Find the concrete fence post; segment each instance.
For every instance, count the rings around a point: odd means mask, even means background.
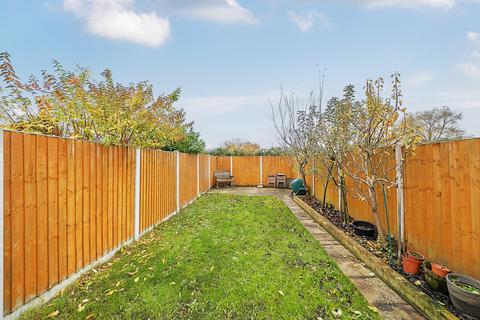
[[[134,184],[135,182],[134,195],[134,238],[136,241],[139,237],[140,231],[140,225],[139,227],[140,219],[140,190],[141,168],[141,150],[136,148],[135,153],[135,177]]]
[[[263,186],[263,156],[260,156],[260,180],[259,184]]]
[[[3,278],[4,272],[4,156],[4,144],[3,142],[4,134],[3,130],[0,130],[0,319],[3,318],[4,310],[3,300],[4,294],[4,276]]]
[[[400,257],[404,246],[405,241],[404,236],[404,223],[405,219],[404,214],[404,195],[403,174],[402,169],[403,171],[403,160],[404,162],[402,151],[402,147],[399,142],[395,147],[396,171],[397,193],[397,226],[398,238],[401,245],[398,246],[398,257]]]
[[[233,176],[233,158],[234,157],[230,156],[230,175]]]
[[[179,151],[175,151],[176,155],[176,212],[179,212],[180,208],[180,155]]]
[[[196,162],[197,176],[197,198],[200,194],[200,169],[199,160],[200,162],[199,158],[200,156],[198,153],[197,156]]]

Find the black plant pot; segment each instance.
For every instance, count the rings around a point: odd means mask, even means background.
[[[377,236],[376,231],[376,227],[372,223],[365,221],[361,221],[357,220],[352,223],[352,226],[356,235],[364,237],[370,239],[376,239]]]

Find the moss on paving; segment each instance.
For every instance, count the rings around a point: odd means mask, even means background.
[[[378,315],[369,308],[365,300],[318,243],[298,221],[284,203],[273,197],[243,196],[219,194],[206,194],[170,220],[160,225],[134,245],[124,248],[108,263],[84,275],[77,282],[41,308],[30,311],[21,318],[28,319],[44,319],[48,317],[62,319],[318,319],[378,319]]]

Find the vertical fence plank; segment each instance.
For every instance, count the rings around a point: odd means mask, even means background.
[[[37,294],[41,294],[48,289],[48,276],[49,272],[48,267],[48,215],[48,180],[47,157],[48,155],[47,138],[42,136],[37,136],[36,148],[37,152],[36,157],[37,187],[36,193],[37,195],[37,275]]]
[[[72,140],[67,140],[67,231],[67,274],[69,275],[74,273],[76,269],[76,253],[75,220],[75,151],[75,142]]]
[[[480,139],[472,139],[467,152],[470,152],[470,161],[468,162],[470,177],[471,194],[476,196],[471,197],[470,210],[470,219],[472,220],[471,227],[471,237],[472,247],[471,249],[473,261],[472,265],[473,269],[471,274],[477,276],[475,277],[480,278],[480,212],[480,197],[477,196],[480,194]]]
[[[109,199],[108,181],[109,165],[108,167],[109,154],[108,149],[104,147],[101,148],[102,154],[102,254],[106,254],[108,250],[108,233],[109,235],[108,226],[108,213]]]
[[[83,246],[83,150],[81,141],[75,141],[75,150],[76,154],[75,159],[75,191],[76,195],[75,200],[75,206],[76,214],[75,218],[76,248],[77,271],[83,268],[83,257],[84,253]]]
[[[67,140],[63,139],[58,139],[58,248],[59,252],[58,254],[59,268],[58,272],[60,281],[67,277],[68,273],[67,268],[67,218],[67,155]]]
[[[83,215],[82,219],[83,225],[83,265],[85,266],[89,264],[91,260],[90,255],[90,196],[89,189],[90,177],[89,173],[90,167],[90,150],[88,146],[88,142],[82,142],[83,156],[83,162],[82,160],[83,170],[82,188],[83,196]]]
[[[12,295],[12,308],[16,309],[24,303],[24,277],[25,273],[24,264],[25,245],[24,240],[24,168],[24,158],[23,135],[15,133],[12,136],[12,161],[11,165],[12,185],[12,214]]]
[[[36,172],[35,168],[36,164],[36,137],[32,135],[23,135],[24,142],[23,147],[24,161],[24,183],[25,201],[24,205],[25,215],[25,295],[25,302],[27,302],[34,298],[37,294],[37,229],[37,217],[36,206],[37,202],[36,195]]]
[[[49,289],[58,282],[58,139],[54,138],[47,138],[48,158],[48,237],[48,261]]]
[[[11,174],[11,156],[12,152],[11,147],[11,133],[7,131],[3,131],[3,150],[0,150],[3,154],[3,179],[4,191],[3,198],[4,202],[3,213],[3,271],[3,312],[6,313],[12,310],[11,300],[12,288],[12,256],[11,237],[12,233],[11,214],[12,207],[11,190],[12,183]]]
[[[97,144],[95,146],[95,197],[96,205],[95,209],[96,223],[96,236],[95,234],[96,242],[96,247],[95,249],[97,258],[100,258],[102,255],[102,228],[103,230],[102,221],[103,223],[102,214],[102,208],[103,204],[102,197],[102,159],[101,146]]]
[[[89,186],[89,213],[90,223],[89,242],[90,262],[97,260],[96,249],[96,230],[97,226],[96,211],[96,166],[95,162],[96,158],[96,145],[92,143],[89,143]]]

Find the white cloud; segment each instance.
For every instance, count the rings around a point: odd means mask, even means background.
[[[161,46],[170,37],[170,22],[168,17],[158,17],[157,10],[169,15],[175,15],[221,23],[239,23],[256,24],[257,21],[253,14],[236,0],[158,0],[150,3],[150,7],[155,10],[147,12],[136,9],[147,3],[137,0],[63,0],[64,10],[71,12],[84,23],[87,30],[93,34],[110,39],[127,41],[151,47]]]
[[[201,1],[191,2],[187,5],[183,5],[179,11],[180,14],[186,16],[198,19],[220,23],[239,23],[256,24],[258,21],[250,11],[242,6],[240,4],[237,0],[219,0],[215,1],[209,0],[211,1]]]
[[[457,4],[457,0],[360,0],[357,2],[363,2],[366,6],[371,8],[390,7],[399,7],[408,8],[412,9],[422,7],[428,7],[442,9],[449,9],[453,7]]]
[[[168,18],[162,18],[158,17],[156,12],[136,12],[133,8],[134,0],[64,0],[64,8],[72,13],[85,23],[86,28],[89,32],[98,36],[116,40],[121,40],[151,47],[157,47],[162,45],[168,38],[170,34],[170,24]]]
[[[469,32],[467,32],[467,39],[470,41],[475,43],[476,42],[480,41],[480,33],[471,31]]]
[[[475,79],[480,79],[480,67],[472,63],[461,63],[456,65],[456,69],[460,72],[468,77]]]
[[[421,71],[412,75],[405,80],[406,84],[413,86],[427,83],[431,82],[434,78],[434,76],[429,72],[425,71]]]
[[[330,24],[328,18],[325,14],[317,11],[310,11],[305,15],[301,15],[294,11],[289,11],[288,14],[289,19],[298,27],[301,31],[306,32],[313,28],[316,22],[319,21],[322,26],[330,27]]]

